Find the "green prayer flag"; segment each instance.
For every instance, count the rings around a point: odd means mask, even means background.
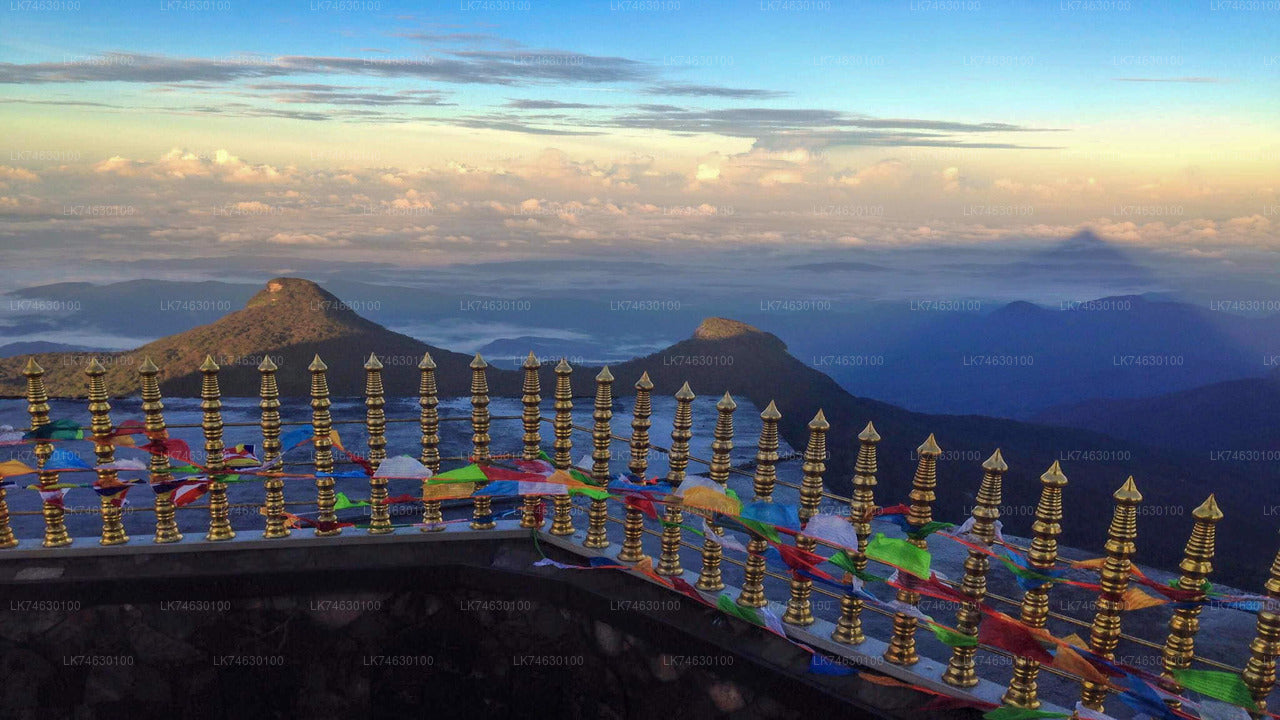
[[[740,517],[735,519],[757,534],[775,543],[781,542],[781,538],[776,530],[773,526],[751,519]]]
[[[569,471],[570,475],[577,481],[591,485],[600,485],[593,478],[576,468],[570,468]]]
[[[1040,718],[1070,718],[1072,714],[1047,711],[1033,710],[1008,706],[1003,706],[987,712],[982,717],[987,720],[1032,720]]]
[[[845,551],[842,550],[837,552],[828,559],[829,562],[848,572],[855,573],[856,567],[852,558],[847,555]]]
[[[954,527],[954,524],[940,521],[931,521],[924,525],[907,533],[909,538],[916,539],[922,539],[927,537],[935,532],[947,528]]]
[[[928,552],[902,539],[886,537],[883,533],[878,533],[869,543],[865,553],[868,558],[891,565],[922,579],[929,579],[931,557]]]
[[[1235,673],[1216,671],[1184,669],[1175,669],[1170,671],[1176,681],[1185,688],[1214,699],[1251,709],[1256,709],[1252,695],[1240,676]]]
[[[606,489],[598,487],[571,487],[568,491],[570,495],[584,495],[593,499],[606,499],[610,497],[609,493]]]
[[[540,449],[538,455],[538,459],[550,462],[552,459],[544,450]]]
[[[337,492],[335,498],[334,511],[358,507],[369,506],[369,501],[352,501],[343,492]]]
[[[930,628],[937,639],[941,642],[951,647],[976,647],[978,643],[975,636],[968,635],[948,627],[937,624],[931,624]]]
[[[756,625],[763,625],[763,621],[759,616],[755,609],[739,605],[728,595],[720,595],[717,600],[717,605],[720,610],[724,612]]]
[[[471,464],[466,466],[435,475],[430,480],[446,480],[460,482],[487,482],[488,478],[484,474],[481,468],[475,464]]]

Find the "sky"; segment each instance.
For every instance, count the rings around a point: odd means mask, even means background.
[[[1220,268],[1274,263],[1280,218],[1280,3],[1221,1],[1165,4],[1118,0],[1017,3],[959,0],[870,3],[828,0],[716,3],[681,0],[607,0],[589,3],[489,0],[418,3],[371,0],[293,2],[5,0],[0,40],[0,262],[44,278],[67,272],[68,260],[311,257],[427,266],[527,258],[787,252],[840,253],[1052,243],[1088,227],[1110,242]]]

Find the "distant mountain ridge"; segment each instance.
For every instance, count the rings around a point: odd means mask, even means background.
[[[1106,434],[1174,452],[1197,455],[1223,461],[1257,462],[1257,468],[1275,477],[1275,455],[1280,449],[1280,373],[1279,369],[1264,377],[1226,381],[1179,392],[1134,399],[1092,399],[1048,409],[1036,415],[1034,421],[1061,426],[1093,429]]]
[[[870,419],[881,433],[878,499],[887,506],[906,498],[916,460],[915,447],[933,432],[945,451],[939,463],[937,518],[960,522],[970,510],[981,473],[978,464],[998,446],[1011,467],[1004,484],[1005,523],[1012,533],[1027,532],[1039,490],[1038,475],[1057,459],[1071,480],[1065,496],[1064,543],[1098,550],[1104,538],[1111,492],[1134,473],[1149,505],[1161,511],[1141,518],[1140,561],[1168,568],[1176,564],[1190,526],[1189,513],[1212,487],[1231,521],[1219,527],[1219,576],[1248,588],[1267,569],[1257,541],[1275,530],[1257,508],[1248,475],[1217,463],[1176,458],[1094,432],[971,415],[930,415],[851,395],[828,376],[791,355],[780,338],[734,319],[708,318],[690,337],[654,354],[612,366],[616,397],[628,396],[641,373],[648,372],[658,394],[672,395],[686,380],[699,395],[716,397],[727,391],[750,399],[759,408],[774,399],[783,416],[780,430],[791,447],[804,448],[810,419],[822,408],[832,427],[825,480],[830,490],[847,494],[857,451],[856,435]],[[371,351],[382,359],[388,395],[416,396],[419,358],[428,351],[436,362],[441,395],[469,395],[471,357],[425,344],[369,321],[313,282],[295,278],[276,278],[238,310],[213,323],[158,340],[131,351],[102,355],[112,394],[137,393],[137,367],[146,356],[162,367],[162,388],[168,396],[197,396],[200,362],[208,352],[224,367],[219,377],[225,395],[255,396],[259,385],[258,363],[265,353],[281,368],[277,375],[282,394],[304,397],[309,391],[308,364],[316,353],[326,361],[332,395],[358,396],[363,393],[365,359]],[[48,388],[54,395],[83,396],[85,356],[52,353],[35,356],[45,368]],[[21,373],[26,358],[0,359],[0,394],[20,397],[26,388]],[[493,395],[519,395],[521,373],[490,368],[488,378]],[[575,396],[591,398],[596,368],[578,366],[573,373]],[[553,361],[542,365],[544,412],[550,412]],[[613,419],[616,430],[625,434],[626,418],[620,414]],[[735,444],[753,445],[757,438],[737,437]],[[1090,459],[1072,460],[1083,450]]]

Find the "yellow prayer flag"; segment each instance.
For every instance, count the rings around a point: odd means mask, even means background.
[[[463,498],[468,497],[475,491],[476,483],[466,482],[442,482],[424,484],[422,499],[425,501]]]

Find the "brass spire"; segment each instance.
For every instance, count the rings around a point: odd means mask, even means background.
[[[980,543],[988,546],[994,542],[1002,495],[1002,475],[1008,468],[998,448],[983,465],[984,473],[972,513],[974,524],[971,533]],[[982,613],[977,606],[986,596],[986,575],[989,568],[988,555],[971,549],[964,564],[965,573],[959,589],[961,593],[972,599],[971,603],[961,604],[957,612],[956,630],[975,638]],[[972,687],[978,683],[975,667],[976,646],[955,647],[942,680],[958,687]]]
[[[1050,467],[1041,477],[1041,490],[1032,527],[1033,538],[1027,556],[1028,564],[1032,569],[1048,571],[1053,569],[1058,557],[1058,539],[1062,530],[1060,524],[1063,516],[1062,501],[1063,488],[1067,485],[1067,477],[1062,473],[1059,462],[1055,460]],[[1041,704],[1038,695],[1037,679],[1041,664],[1033,659],[1018,656],[1014,661],[1013,676],[1002,699],[1005,704],[1028,709],[1038,709]],[[1048,601],[1052,583],[1045,583],[1025,591],[1021,607],[1020,619],[1027,626],[1039,629],[1045,628],[1048,615]]]
[[[535,461],[541,456],[540,373],[541,364],[531,350],[523,363],[522,410],[523,439],[522,459],[526,461]],[[522,502],[520,526],[524,528],[531,529],[542,527],[539,515],[542,505],[542,498],[538,496],[525,496]]]
[[[714,430],[714,439],[712,445],[712,456],[709,468],[709,478],[726,488],[731,466],[731,454],[734,433],[733,414],[737,406],[727,391],[717,405],[717,420]],[[702,564],[696,587],[702,591],[715,592],[724,589],[720,566],[723,551],[721,544],[707,537],[704,541],[701,557]],[[713,522],[711,513],[707,513],[708,526],[717,534],[723,530]]]
[[[164,407],[158,380],[159,368],[147,356],[138,368],[141,381],[141,395],[146,437],[152,442],[164,442],[169,438],[163,412]],[[176,523],[173,499],[174,489],[155,492],[155,529],[153,541],[158,544],[176,542],[182,539]],[[165,452],[151,452],[149,460],[150,483],[154,486],[173,482],[169,457]]]
[[[420,375],[419,393],[421,446],[420,463],[433,473],[438,473],[441,467],[437,387],[435,372],[436,364],[428,351],[418,364]],[[423,503],[422,532],[437,532],[445,530],[443,519],[441,501],[425,499],[430,479],[425,477],[422,482]]]
[[[470,364],[472,371],[471,387],[473,460],[476,464],[486,465],[491,461],[489,428],[490,424],[490,415],[488,407],[490,402],[486,371],[488,365],[478,352]],[[478,496],[473,499],[473,517],[469,527],[474,530],[487,530],[496,527],[491,508],[491,498],[487,496]],[[477,489],[488,483],[477,483]]]
[[[850,504],[850,520],[858,539],[857,551],[852,559],[857,570],[864,571],[867,564],[865,552],[871,531],[871,520],[875,513],[874,489],[877,483],[877,445],[881,438],[875,429],[873,423],[869,421],[858,437],[860,445],[852,483],[853,487]],[[851,594],[845,594],[841,599],[841,612],[835,629],[832,634],[832,639],[845,644],[860,644],[865,638],[862,628],[861,615],[864,601]],[[851,574],[846,574],[845,582],[852,582]]]
[[[910,503],[906,521],[911,527],[918,530],[933,521],[932,506],[936,498],[936,462],[942,451],[931,433],[917,449],[918,462],[909,496]],[[918,663],[915,636],[919,621],[914,615],[904,612],[896,612],[893,621],[893,635],[883,657],[890,663],[906,666]],[[919,593],[899,589],[896,594],[897,601],[914,606],[920,601]],[[907,542],[928,551],[927,539],[923,538],[909,538]]]
[[[372,352],[364,366],[366,373],[366,424],[368,440],[368,464],[376,471],[370,479],[370,523],[368,534],[388,534],[393,532],[388,504],[388,479],[377,477],[376,470],[386,458],[386,441],[385,430],[386,425],[384,387],[382,375],[383,365]]]
[[[1250,646],[1250,656],[1242,673],[1242,678],[1257,706],[1252,717],[1259,718],[1265,717],[1266,704],[1276,680],[1277,658],[1280,654],[1280,551],[1274,558],[1269,577],[1264,586],[1264,593],[1270,603],[1259,609],[1255,636]]]
[[[630,461],[628,467],[631,474],[643,481],[647,473],[650,448],[649,430],[651,426],[651,395],[654,385],[645,371],[635,385],[636,392],[631,425],[632,429],[630,444]],[[625,510],[624,527],[624,541],[617,558],[623,562],[638,562],[645,557],[642,546],[643,530],[643,513],[628,503]]]
[[[696,398],[686,381],[674,396],[677,402],[673,420],[672,440],[668,460],[669,470],[667,480],[673,491],[683,482],[689,459],[689,442],[692,437],[692,402]],[[663,526],[659,563],[655,573],[665,576],[677,576],[683,573],[680,555],[681,529],[683,514],[680,497],[673,492],[667,498],[662,520]]]
[[[334,468],[332,432],[332,422],[326,366],[317,353],[308,368],[311,375],[311,397],[314,455],[314,463],[317,474],[332,473]],[[316,529],[315,535],[321,537],[335,536],[341,534],[341,528],[337,527],[335,481],[333,477],[317,477],[315,483],[317,491],[317,522],[329,524],[325,529]]]
[[[48,396],[43,379],[44,370],[32,356],[25,365],[23,373],[27,380],[27,398],[31,429],[35,430],[50,423]],[[66,529],[62,504],[46,499],[42,501],[42,514],[44,521],[43,547],[60,547],[70,545],[72,541]],[[44,471],[45,466],[54,449],[52,443],[46,440],[38,440],[34,447],[34,454],[37,460],[38,480],[40,487],[47,491],[54,490],[59,483],[59,473]]]
[[[96,358],[92,358],[85,371],[88,378],[88,400],[97,469],[97,486],[106,487],[118,484],[117,470],[101,467],[114,462],[114,445],[111,441],[114,430],[110,416],[110,406],[104,378],[106,370]],[[127,543],[129,539],[124,530],[122,520],[122,508],[115,505],[111,498],[104,496],[99,500],[102,522],[101,545],[113,545]]]
[[[830,426],[821,409],[808,424],[809,434],[802,468],[803,478],[801,483],[799,517],[805,526],[813,516],[818,514],[824,490],[823,482],[826,454],[826,434]],[[815,621],[812,611],[811,595],[813,584],[812,580],[792,573],[788,603],[782,619],[786,623],[799,626],[812,625]],[[799,533],[796,537],[796,544],[799,549],[810,552],[816,549],[816,539]]]
[[[611,429],[612,409],[612,386],[614,378],[606,365],[596,377],[596,394],[593,415],[593,427],[592,478],[599,486],[607,486],[610,478],[610,465],[612,433]],[[588,530],[583,544],[587,548],[602,549],[611,545],[606,533],[607,509],[607,498],[592,498],[589,505]]]
[[[224,472],[225,468],[221,395],[218,378],[219,367],[209,354],[198,370],[202,373],[201,404],[203,415],[202,427],[205,441],[206,461],[209,479],[209,490],[208,494],[210,523],[205,540],[220,541],[233,539],[236,535],[231,528]]]
[[[1132,564],[1131,559],[1136,550],[1137,526],[1137,508],[1143,499],[1131,475],[1113,495],[1115,504],[1105,547],[1106,557],[1099,575],[1100,590],[1097,602],[1097,609],[1091,625],[1089,647],[1090,651],[1112,660],[1120,638],[1124,598],[1129,586]],[[1086,707],[1103,713],[1108,693],[1107,686],[1085,681],[1082,685],[1081,703]]]
[[[777,476],[776,465],[779,458],[778,424],[782,416],[771,400],[769,404],[761,414],[762,426],[757,448],[755,473],[753,479],[754,500],[760,502],[771,502]],[[748,607],[763,607],[769,603],[764,592],[765,563],[764,554],[769,544],[762,538],[754,538],[747,544],[748,556],[745,566],[743,585],[736,603]]]
[[[554,396],[554,464],[557,469],[568,472],[572,465],[572,435],[573,425],[572,410],[573,406],[571,380],[572,368],[563,356],[554,370],[556,377]],[[568,536],[574,533],[572,518],[572,504],[569,495],[556,495],[553,499],[553,514],[551,534],[559,536]]]
[[[278,368],[269,355],[265,355],[258,367],[260,375],[260,400],[262,444],[262,463],[270,466],[282,453],[279,391],[276,375]],[[266,517],[266,525],[263,535],[264,539],[276,539],[288,537],[291,533],[285,518],[284,480],[279,473],[282,467],[266,474],[263,481],[265,496],[263,511]]]
[[[1186,544],[1183,559],[1179,565],[1181,573],[1177,586],[1181,590],[1197,592],[1196,599],[1201,601],[1205,596],[1204,586],[1212,569],[1212,560],[1215,552],[1216,524],[1224,517],[1211,493],[1204,502],[1192,512],[1194,522],[1191,535]],[[1204,607],[1200,603],[1189,607],[1183,607],[1175,610],[1169,622],[1169,631],[1162,654],[1164,670],[1162,677],[1166,680],[1175,694],[1181,692],[1181,685],[1174,681],[1172,670],[1189,668],[1194,654],[1195,637],[1199,629],[1199,616]],[[1173,708],[1181,705],[1176,701],[1167,701]]]
[[[800,505],[799,514],[802,520],[807,520],[818,513],[824,492],[823,476],[827,454],[826,435],[830,426],[821,408],[808,425],[809,435],[802,468],[803,476],[800,492]]]

